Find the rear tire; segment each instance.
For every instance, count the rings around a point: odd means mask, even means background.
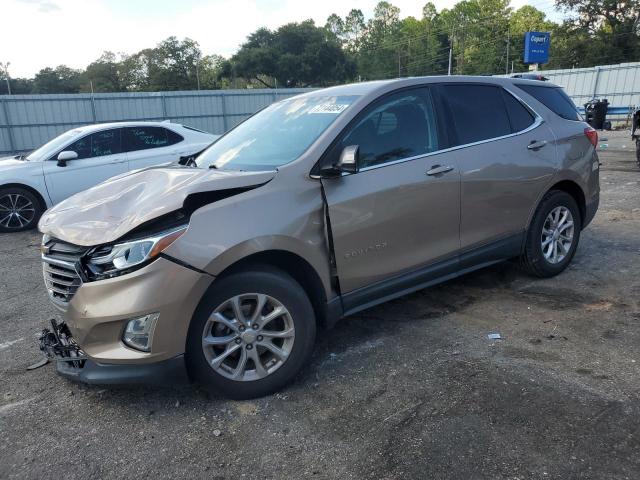
[[[307,362],[312,353],[316,331],[316,321],[313,308],[304,290],[295,280],[284,272],[268,266],[262,266],[228,275],[215,281],[205,295],[192,318],[187,339],[186,356],[187,367],[192,378],[215,393],[234,399],[246,399],[264,396],[277,391],[289,383]]]
[[[552,190],[544,196],[537,208],[526,236],[525,250],[521,258],[521,264],[526,271],[532,275],[542,278],[552,277],[564,271],[571,261],[578,246],[581,228],[581,219],[579,209],[573,197],[564,191]]]
[[[4,233],[17,232],[35,228],[44,210],[43,206],[39,198],[29,190],[18,187],[0,188],[0,233]]]

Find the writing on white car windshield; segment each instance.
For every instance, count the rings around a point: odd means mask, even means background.
[[[288,99],[271,105],[247,120],[225,135],[212,145],[195,160],[199,168],[213,168],[250,171],[271,170],[288,163],[299,157],[358,97],[352,96],[307,96]]]

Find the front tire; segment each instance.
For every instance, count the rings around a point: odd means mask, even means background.
[[[521,263],[527,272],[537,277],[546,278],[557,275],[566,269],[575,254],[578,245],[581,229],[581,219],[579,209],[573,197],[564,191],[552,190],[544,196],[537,208],[527,234],[525,250],[521,258]]]
[[[265,266],[231,274],[215,281],[199,305],[190,324],[186,352],[187,367],[192,378],[214,392],[233,399],[246,399],[264,396],[279,390],[293,379],[308,360],[312,352],[316,333],[316,321],[313,308],[304,290],[292,277],[277,269]]]
[[[18,187],[0,188],[0,233],[16,232],[35,228],[44,210],[40,200],[30,191],[26,189]]]

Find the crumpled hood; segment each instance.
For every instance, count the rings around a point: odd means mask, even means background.
[[[70,243],[82,246],[94,246],[111,242],[121,237],[136,227],[148,221],[181,208],[188,195],[200,192],[209,192],[237,188],[245,188],[266,183],[276,175],[277,171],[255,172],[248,172],[217,170],[207,170],[185,167],[167,167],[163,168],[152,168],[116,177],[70,197],[45,212],[38,225],[41,232]]]

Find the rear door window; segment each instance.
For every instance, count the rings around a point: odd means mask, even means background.
[[[572,100],[568,96],[560,87],[553,87],[533,85],[523,84],[517,84],[517,87],[526,92],[562,118],[569,120],[580,121],[581,119],[576,107]]]
[[[455,134],[454,145],[463,145],[499,137],[512,133],[510,122],[500,88],[496,86],[467,84],[445,84],[440,87],[444,97],[449,106],[453,121]]]
[[[439,149],[438,135],[436,125],[436,117],[429,88],[417,88],[409,91],[392,94],[369,108],[337,145],[337,149],[331,154],[338,156],[344,147],[352,145],[359,145],[359,167],[364,168],[433,152]]]
[[[125,143],[127,151],[133,151],[157,148],[169,146],[182,141],[183,137],[176,133],[161,127],[129,127],[125,129]]]
[[[503,96],[507,110],[511,125],[511,129],[513,133],[519,132],[524,130],[533,124],[534,120],[534,117],[526,107],[512,95],[503,89]]]

